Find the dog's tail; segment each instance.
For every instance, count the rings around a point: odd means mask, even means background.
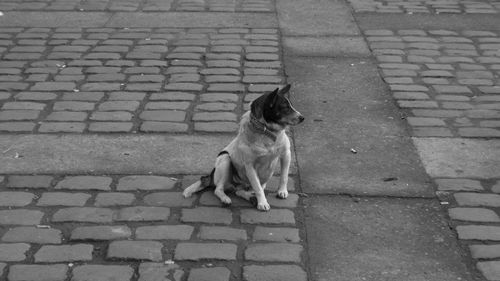
[[[203,176],[197,181],[191,185],[186,188],[183,192],[183,196],[186,198],[190,197],[195,193],[202,190],[207,187],[209,186],[209,176]]]

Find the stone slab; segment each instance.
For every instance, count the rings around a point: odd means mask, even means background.
[[[292,35],[297,36],[303,35],[308,36],[338,35],[358,35],[359,31],[349,8],[345,2],[337,0],[333,1],[323,0],[277,0],[276,4],[277,6],[279,24],[283,35],[288,36]]]
[[[218,152],[226,146],[235,135],[152,135],[9,135],[0,135],[0,174],[21,174],[56,173],[63,172],[67,174],[85,174],[89,172],[100,174],[110,173],[123,174],[206,174],[212,169]],[[292,174],[296,172],[296,166],[292,165],[290,170]],[[14,156],[18,153],[19,157]]]
[[[86,13],[65,11],[66,12],[29,12],[5,11],[3,16],[0,16],[0,26],[5,27],[102,27],[110,18],[112,13],[98,12],[84,12]]]
[[[347,197],[322,196],[305,199],[306,213],[305,219],[308,241],[311,280],[334,280],[338,281],[365,280],[377,281],[400,280],[416,281],[423,280],[430,281],[483,280],[472,264],[464,264],[464,253],[457,244],[455,234],[448,227],[446,218],[436,200],[420,199],[363,199],[357,202]]]
[[[239,27],[270,28],[274,28],[278,26],[277,20],[273,14],[267,13],[241,13],[201,12],[159,12],[137,13],[119,12],[114,14],[106,24],[106,27],[135,27],[188,28],[216,28]]]
[[[295,107],[305,116],[306,121],[298,126],[294,127],[296,153],[301,174],[302,191],[319,193],[404,196],[434,197],[433,189],[419,159],[406,128],[407,124],[402,120],[386,86],[379,77],[374,63],[368,60],[360,59],[298,58],[287,56],[285,60],[287,73],[292,84],[291,97]]]
[[[283,40],[285,54],[289,56],[309,56],[332,57],[366,57],[371,55],[367,45],[362,36],[357,36],[317,37],[301,36],[299,37],[284,37]]]
[[[432,177],[455,178],[494,178],[499,176],[500,166],[500,140],[484,140],[456,138],[414,138],[413,141],[418,150],[427,173]]]

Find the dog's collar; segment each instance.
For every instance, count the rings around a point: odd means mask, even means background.
[[[251,114],[250,119],[250,128],[257,132],[258,132],[265,135],[271,139],[271,140],[276,141],[277,137],[277,131],[273,130],[268,127],[263,123],[259,121],[256,117]]]

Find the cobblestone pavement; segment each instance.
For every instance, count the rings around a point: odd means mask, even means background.
[[[349,0],[355,12],[399,13],[416,14],[420,13],[443,14],[495,14],[500,13],[500,1],[495,0],[487,1],[473,1],[451,0],[438,1],[434,0],[411,0],[407,1],[393,0]]]
[[[56,0],[26,1],[2,0],[0,3],[0,11],[118,11],[123,11],[127,12],[138,11],[150,12],[155,11],[201,11],[224,12],[274,12],[274,4],[272,0],[141,0],[137,1],[133,0]]]
[[[500,38],[498,33],[489,31],[468,31],[458,32],[443,30],[366,30],[365,34],[371,48],[378,61],[381,75],[388,84],[398,104],[408,115],[407,119],[413,131],[413,135],[419,137],[500,137]]]
[[[306,280],[304,265],[302,215],[297,206],[300,197],[294,191],[294,179],[289,182],[292,192],[288,200],[281,200],[274,197],[272,191],[268,196],[272,208],[271,212],[259,212],[245,201],[234,198],[231,208],[221,208],[220,201],[209,191],[185,200],[181,194],[182,188],[195,180],[196,176],[184,176],[170,177],[149,175],[99,176],[79,175],[61,176],[39,175],[34,176],[16,175],[0,176],[0,280],[3,272],[8,280],[143,280],[247,280],[251,281],[272,280]],[[275,177],[271,189],[278,182]]]
[[[237,121],[252,100],[264,91],[274,89],[283,82],[282,62],[279,54],[280,48],[276,29],[170,29],[56,28],[1,28],[0,33],[1,58],[0,67],[0,132],[33,132],[46,133],[69,132],[75,133],[92,132],[176,132],[191,133],[195,131],[216,132],[233,132],[237,130]]]
[[[500,264],[500,245],[495,243],[495,241],[500,241],[500,179],[494,179],[484,180],[468,179],[440,178],[436,180],[438,188],[437,195],[443,205],[448,206],[448,211],[453,227],[456,229],[459,240],[469,248],[472,256],[476,261],[477,267],[487,280],[498,280]]]

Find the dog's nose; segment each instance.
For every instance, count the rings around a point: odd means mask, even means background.
[[[301,114],[299,117],[299,123],[303,122],[305,119]]]

